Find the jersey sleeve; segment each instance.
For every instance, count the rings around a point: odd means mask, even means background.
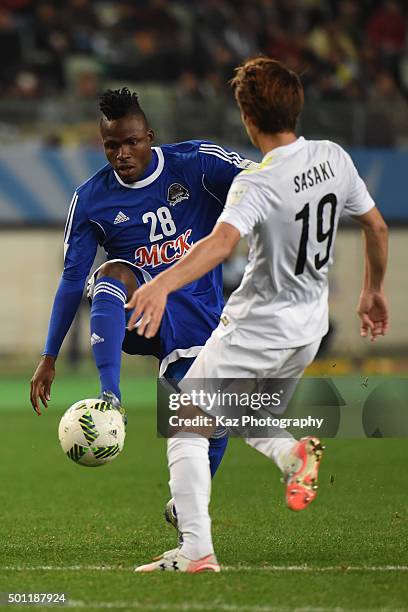
[[[81,197],[76,192],[71,201],[64,233],[64,269],[61,280],[56,293],[50,319],[47,338],[43,354],[57,356],[63,341],[71,325],[81,300],[85,281],[95,257],[97,246],[97,240],[92,226],[87,218]]]
[[[350,156],[345,151],[347,162],[349,185],[346,202],[343,210],[343,214],[358,216],[362,215],[366,213],[375,206],[375,202],[370,195],[364,182],[359,175],[357,170]]]
[[[233,183],[229,191],[224,209],[217,222],[225,222],[234,226],[240,233],[241,237],[250,233],[258,223],[264,222],[271,209],[270,203],[260,186],[254,182],[250,182],[239,177]]]
[[[71,202],[66,223],[64,235],[64,265],[63,278],[69,280],[85,280],[92,266],[96,254],[98,243],[96,234],[92,225],[87,216],[85,208],[86,204],[86,197],[80,194],[75,193]]]
[[[235,177],[244,169],[257,166],[256,162],[244,158],[236,152],[225,148],[210,142],[200,142],[198,148],[198,154],[203,174],[203,185],[219,202],[222,207],[225,203],[228,191]]]
[[[82,280],[73,281],[61,278],[55,297],[50,319],[47,337],[43,355],[48,355],[57,357],[64,339],[73,321],[82,298],[84,283]]]

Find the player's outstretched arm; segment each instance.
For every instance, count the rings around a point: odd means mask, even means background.
[[[92,223],[88,217],[88,195],[76,191],[71,201],[64,233],[64,270],[55,297],[51,315],[46,343],[43,355],[31,380],[30,389],[30,399],[32,406],[37,414],[41,416],[40,405],[40,399],[45,408],[50,399],[51,387],[55,374],[55,361],[65,337],[73,321],[81,300],[85,283],[96,254],[98,242]]]
[[[371,334],[371,340],[375,341],[378,336],[384,336],[388,330],[389,322],[389,315],[387,302],[384,290],[384,280],[387,262],[388,238],[388,231],[387,226],[382,216],[375,206],[368,212],[360,216],[354,217],[362,226],[364,236],[365,252],[365,269],[363,285],[359,300],[357,311],[361,321],[360,328],[360,336],[365,337]]]
[[[46,409],[51,398],[51,386],[55,376],[55,362],[63,341],[71,325],[78,308],[81,301],[85,279],[75,280],[77,281],[66,279],[63,277],[60,282],[55,298],[49,325],[48,335],[43,355],[30,382],[30,401],[33,408],[38,415],[41,416],[40,400]]]
[[[136,290],[126,306],[127,309],[134,309],[128,324],[128,329],[133,329],[138,318],[144,316],[138,324],[138,334],[150,338],[156,335],[159,328],[166,304],[168,295],[174,291],[199,278],[218,265],[228,257],[240,239],[240,233],[235,227],[228,223],[217,223],[211,234],[197,242],[182,259],[173,266],[160,274],[154,279]]]

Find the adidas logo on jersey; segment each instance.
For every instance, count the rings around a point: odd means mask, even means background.
[[[95,344],[104,342],[104,338],[102,337],[101,337],[94,332],[91,336],[91,346],[94,346]]]
[[[119,211],[119,212],[115,218],[114,223],[115,224],[117,224],[125,222],[130,220],[131,219],[127,216],[121,211]]]

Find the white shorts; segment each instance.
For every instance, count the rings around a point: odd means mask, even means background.
[[[260,409],[258,415],[279,415],[285,412],[296,388],[297,384],[305,369],[313,360],[318,350],[321,339],[304,346],[293,348],[270,348],[262,334],[241,330],[237,327],[225,333],[219,326],[209,339],[184,378],[179,384],[179,389],[190,396],[193,403],[203,411],[216,417],[224,417],[236,414],[247,414],[247,408],[237,400],[228,405],[220,397],[220,393],[225,397],[245,396],[256,393],[259,397],[259,391],[267,392],[268,397],[273,397],[272,393],[276,391],[281,399],[278,404],[273,404],[273,408]],[[273,437],[277,432],[269,428],[262,432],[253,434],[253,430],[243,430],[238,427],[237,432],[245,437]],[[209,404],[209,396],[216,399]]]
[[[206,343],[186,375],[187,378],[211,379],[226,378],[300,378],[306,368],[314,359],[320,345],[321,339],[304,346],[293,348],[271,348],[260,334],[243,332],[237,327],[226,334],[220,334],[220,328],[216,329]]]

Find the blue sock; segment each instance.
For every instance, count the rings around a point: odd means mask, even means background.
[[[209,460],[210,466],[211,478],[213,478],[222,460],[225,453],[228,442],[228,436],[226,432],[222,436],[218,437],[213,437],[209,439]],[[217,431],[214,433],[217,434]]]
[[[209,458],[211,477],[213,478],[224,456],[228,442],[228,437],[226,429],[224,434],[219,430],[214,432],[215,437],[209,438]],[[165,375],[166,379],[172,379],[178,382],[184,377],[194,361],[194,358],[180,358],[180,359],[170,364],[167,369]]]
[[[99,372],[101,387],[101,391],[111,391],[121,400],[121,395],[119,386],[120,381],[121,355],[126,326],[124,305],[127,299],[126,286],[120,281],[106,276],[99,278],[96,282],[93,296],[90,321],[91,343],[97,368]]]

